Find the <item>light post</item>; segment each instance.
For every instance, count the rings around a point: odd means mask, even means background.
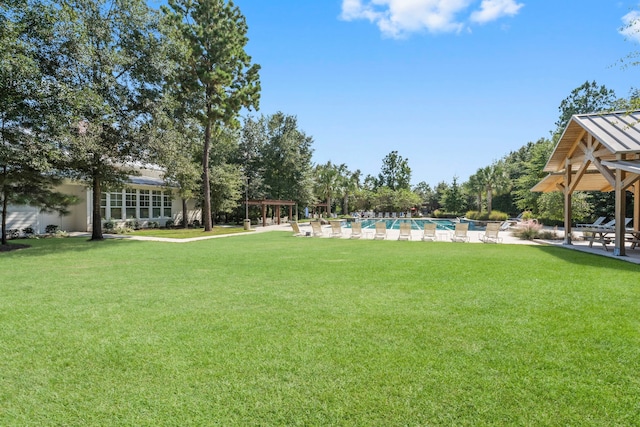
[[[250,222],[248,208],[248,184],[249,180],[248,176],[244,175],[245,187],[245,213],[244,226],[244,230],[250,230]]]

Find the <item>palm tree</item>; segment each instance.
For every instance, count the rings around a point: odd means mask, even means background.
[[[468,182],[467,180],[466,187],[468,188],[469,192],[475,194],[477,197],[477,202],[478,212],[481,213],[482,211],[482,196],[484,191],[486,187],[485,182],[485,178],[484,169],[479,169],[474,175],[470,176]]]
[[[493,163],[493,164],[482,169],[482,178],[483,176],[487,197],[487,208],[488,214],[491,214],[492,208],[492,197],[494,192],[501,192],[507,187],[509,182],[504,165],[503,161],[498,161]]]
[[[320,200],[326,200],[327,206],[327,212],[330,217],[331,213],[331,206],[333,195],[337,192],[339,176],[337,167],[329,161],[323,165],[318,165],[314,168],[315,182],[314,191]]]

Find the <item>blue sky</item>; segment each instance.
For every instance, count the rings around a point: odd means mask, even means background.
[[[626,15],[640,9],[637,2],[588,0],[235,0],[248,21],[250,41],[246,50],[261,67],[261,100],[259,114],[272,114],[278,111],[298,117],[299,128],[314,139],[314,163],[345,163],[352,170],[359,169],[365,174],[378,175],[384,157],[393,150],[409,160],[413,184],[424,181],[433,186],[441,181],[450,183],[455,175],[463,183],[472,173],[528,143],[550,135],[559,116],[559,103],[587,79],[614,89],[618,97],[627,97],[632,86],[640,87],[639,67],[623,68],[617,62],[628,54],[639,49],[638,43],[620,33]]]

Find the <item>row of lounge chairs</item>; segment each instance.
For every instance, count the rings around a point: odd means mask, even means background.
[[[503,240],[498,236],[501,229],[501,223],[488,223],[484,233],[478,237],[485,243],[499,243]],[[468,233],[469,223],[456,223],[450,238],[452,242],[469,242],[470,239]],[[324,237],[325,234],[319,221],[311,221],[312,232],[308,234],[301,231],[297,222],[290,222],[295,236],[305,236],[310,234],[314,237]],[[437,227],[437,223],[425,223],[421,239],[423,241],[436,241],[437,237],[436,233]],[[398,240],[412,240],[411,223],[400,223],[399,235]],[[387,236],[386,222],[377,222],[375,229],[374,240],[384,240]],[[343,237],[343,231],[340,221],[331,221],[330,237],[337,238]],[[363,231],[359,222],[352,222],[350,239],[360,239],[363,235]]]

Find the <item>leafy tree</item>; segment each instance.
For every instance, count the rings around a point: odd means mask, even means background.
[[[420,205],[421,199],[419,195],[412,191],[405,188],[394,191],[393,200],[394,211],[407,212],[412,208]]]
[[[260,67],[256,64],[251,65],[251,57],[244,51],[248,41],[246,21],[239,8],[234,5],[233,1],[215,0],[169,0],[169,7],[162,8],[173,30],[168,36],[172,41],[183,47],[182,51],[184,55],[179,61],[180,67],[172,82],[175,92],[189,109],[192,116],[200,121],[204,129],[204,141],[202,150],[203,216],[205,232],[212,229],[209,157],[213,140],[220,137],[224,127],[238,127],[237,113],[243,108],[258,107],[260,86],[258,73]]]
[[[523,174],[515,180],[514,188],[513,192],[516,200],[516,206],[522,211],[526,210],[531,211],[535,214],[537,213],[538,205],[537,201],[541,194],[530,191],[537,183],[547,175],[543,170],[553,150],[553,144],[549,139],[541,138],[530,147],[528,159],[522,162],[522,166]]]
[[[468,181],[464,185],[469,193],[475,195],[477,198],[477,206],[478,212],[482,212],[483,201],[483,194],[486,189],[486,186],[484,169],[479,169],[475,174],[470,176]]]
[[[594,81],[591,82],[587,81],[580,86],[574,89],[569,96],[562,101],[559,107],[560,116],[556,124],[557,128],[554,134],[554,142],[557,142],[572,116],[576,114],[584,114],[602,111],[609,109],[616,104],[616,97],[614,91],[606,88],[604,85],[599,85]]]
[[[436,193],[430,186],[430,185],[423,181],[421,181],[415,186],[413,190],[415,194],[419,196],[421,200],[421,206],[425,208],[430,212],[434,210]]]
[[[153,100],[158,96],[162,74],[159,69],[161,65],[157,57],[160,42],[157,36],[157,21],[143,0],[67,0],[60,3],[60,20],[57,25],[56,37],[59,41],[59,54],[61,65],[57,70],[56,78],[64,98],[71,130],[66,141],[74,177],[90,183],[93,194],[92,222],[93,228],[91,240],[102,240],[100,207],[103,186],[120,184],[131,171],[124,170],[121,165],[143,158],[147,151],[140,130],[149,117]]]
[[[561,221],[564,219],[564,198],[562,192],[552,192],[548,193],[543,193],[538,200],[538,210],[538,216],[552,220]],[[588,202],[586,193],[582,192],[575,192],[572,197],[572,219],[576,221],[581,221],[588,217],[592,211],[591,205]]]
[[[262,148],[262,163],[263,177],[267,196],[274,199],[294,200],[301,204],[308,204],[312,199],[312,168],[311,164],[313,139],[305,134],[298,126],[297,117],[278,112],[263,119],[266,136],[266,143]]]
[[[397,151],[391,151],[383,160],[383,164],[378,179],[378,186],[386,186],[393,190],[406,189],[410,189],[411,169],[408,164],[408,160],[399,155]]]
[[[57,18],[56,11],[51,5],[24,1],[0,2],[0,176],[1,244],[7,244],[7,212],[9,204],[28,204],[65,213],[68,205],[75,200],[54,190],[54,186],[61,182],[56,170],[60,165],[61,151],[53,138],[57,135],[60,123],[55,117],[59,115],[57,91],[51,81],[51,70],[56,67],[57,56],[49,43]]]
[[[164,176],[165,180],[175,186],[182,201],[182,227],[188,228],[187,201],[198,197],[198,191],[201,186],[198,157],[199,142],[201,141],[201,128],[198,123],[186,117],[180,117],[179,107],[174,101],[167,97],[158,107],[154,114],[154,118],[147,133],[150,139],[149,145],[150,151],[150,160],[164,168],[165,172]]]
[[[447,212],[459,214],[465,210],[464,195],[457,181],[458,178],[454,176],[452,183],[448,188],[443,196],[442,203],[443,207]]]

